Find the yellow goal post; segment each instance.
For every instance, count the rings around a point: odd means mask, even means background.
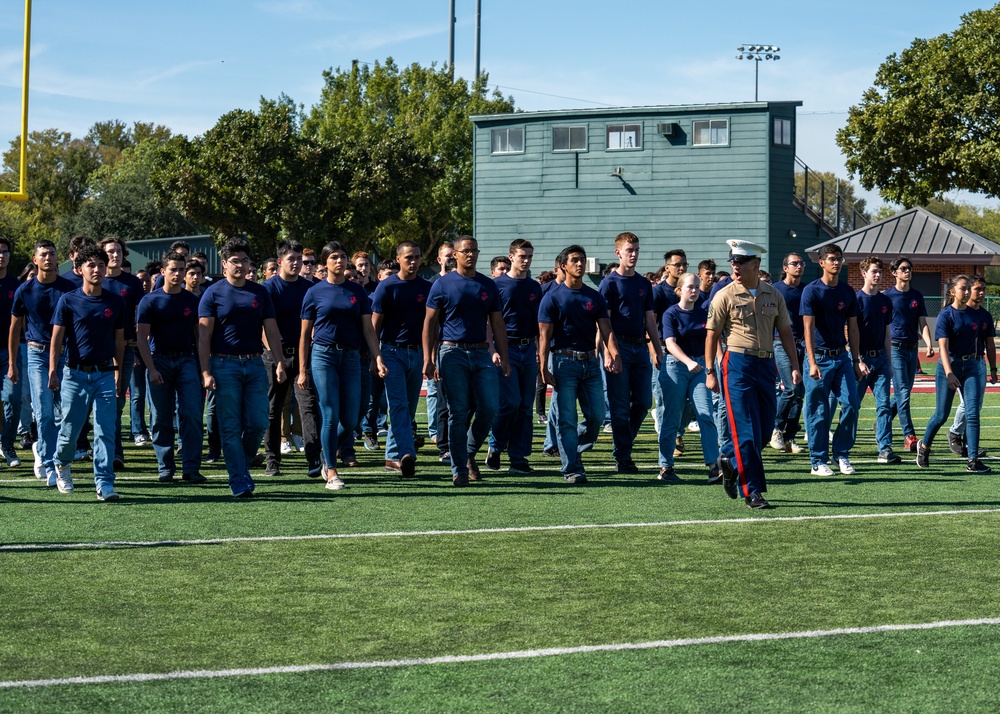
[[[27,187],[27,150],[28,128],[28,102],[29,80],[30,49],[31,9],[31,0],[25,0],[23,63],[20,145],[19,150],[20,161],[19,172],[19,187],[17,192],[5,191],[0,191],[0,201],[18,201],[23,202],[28,200]]]

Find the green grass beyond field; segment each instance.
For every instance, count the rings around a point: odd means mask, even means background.
[[[273,711],[996,711],[999,705],[1000,624],[973,622],[956,626],[751,640],[738,637],[1000,618],[1000,460],[986,459],[999,473],[971,476],[940,432],[928,470],[917,470],[909,453],[898,467],[875,463],[872,396],[865,401],[853,476],[810,477],[808,456],[766,453],[771,511],[755,512],[706,483],[696,434],[686,435],[688,454],[677,461],[681,485],[656,482],[656,440],[649,419],[636,452],[640,476],[615,475],[606,433],[585,459],[590,484],[564,485],[556,461],[537,454],[533,476],[483,471],[485,481],[456,490],[430,444],[421,452],[416,479],[406,481],[382,469],[383,454],[359,450],[362,468],[340,472],[350,488],[332,493],[305,476],[304,455],[285,456],[282,477],[259,479],[256,498],[233,502],[222,470],[206,470],[208,485],[159,484],[152,450],[127,447],[128,468],[119,474],[120,503],[97,503],[86,463],[74,467],[75,493],[66,497],[43,487],[26,466],[0,473],[0,712]],[[983,446],[1000,455],[1000,404],[991,390],[984,413]],[[931,415],[933,394],[914,397],[918,433]],[[407,662],[448,656],[471,657],[474,661]],[[645,649],[610,649],[628,643],[660,643]],[[306,668],[281,672],[233,672],[283,667]],[[99,682],[44,681],[121,676]],[[543,427],[535,425],[536,452],[540,452]],[[183,673],[150,681],[128,675],[159,675]],[[347,662],[358,667],[308,669]],[[713,642],[671,643],[719,637]]]

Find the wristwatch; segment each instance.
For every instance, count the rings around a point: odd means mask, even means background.
[[[713,375],[716,373],[715,372],[714,368],[706,368],[704,371],[706,375]]]

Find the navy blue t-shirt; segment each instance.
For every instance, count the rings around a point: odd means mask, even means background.
[[[694,358],[704,356],[707,331],[707,307],[696,305],[692,310],[684,310],[677,304],[668,309],[664,316],[663,323],[663,340],[673,337],[682,351],[689,357]]]
[[[198,320],[199,297],[188,291],[182,289],[178,294],[170,294],[161,289],[147,294],[140,302],[137,312],[136,323],[149,325],[150,347],[152,353],[193,353]]]
[[[136,340],[136,310],[144,295],[143,284],[140,279],[129,273],[123,271],[116,277],[107,276],[102,285],[103,290],[114,293],[123,299],[125,306],[125,329],[124,336],[127,341]]]
[[[945,338],[949,340],[948,351],[951,356],[958,357],[977,353],[980,336],[980,316],[977,310],[967,308],[963,310],[959,310],[949,304],[938,315],[935,326],[934,340]]]
[[[978,332],[979,341],[978,342],[977,353],[981,356],[985,354],[986,347],[985,338],[991,337],[995,338],[996,334],[994,321],[992,316],[984,307],[974,308],[969,307],[968,310],[974,310],[976,314],[976,318],[979,325]]]
[[[597,321],[602,318],[607,318],[607,303],[597,291],[586,285],[574,290],[563,284],[552,290],[543,297],[539,312],[539,322],[553,324],[552,340],[551,338],[550,349],[566,349],[578,351],[593,351],[596,345]]]
[[[772,285],[784,298],[788,312],[792,322],[792,332],[794,340],[798,343],[804,339],[803,320],[800,312],[801,300],[804,286],[801,282],[795,286],[791,286],[782,281],[778,281]]]
[[[546,283],[541,285],[541,290],[543,296],[549,292],[552,289],[561,284],[555,280],[551,280]]]
[[[26,341],[50,344],[52,318],[56,305],[63,294],[76,290],[73,283],[59,275],[52,283],[40,283],[36,277],[23,283],[15,290],[14,302],[10,312],[13,316],[25,318],[26,326]]]
[[[715,283],[710,293],[709,300],[709,304],[713,300],[715,296],[720,290],[728,285],[734,281],[730,276],[724,276],[723,278]]]
[[[538,335],[538,313],[543,292],[541,286],[531,278],[514,279],[507,274],[502,274],[493,280],[500,293],[503,317],[509,339],[532,339]]]
[[[281,338],[282,348],[298,348],[301,332],[301,315],[302,307],[306,292],[316,284],[302,277],[290,282],[283,279],[277,274],[262,283],[271,298],[274,307],[277,325]]]
[[[679,303],[680,299],[676,292],[676,288],[664,280],[653,286],[653,298],[654,312],[656,316],[658,329],[662,339],[664,326],[663,321],[667,310],[671,307]]]
[[[18,278],[8,270],[7,275],[0,280],[0,332],[3,336],[3,343],[0,347],[0,349],[7,350],[7,338],[9,335],[14,297],[20,284]]]
[[[122,298],[109,291],[103,290],[100,295],[94,296],[85,295],[80,289],[63,294],[56,306],[53,316],[53,324],[65,327],[65,342],[67,350],[67,360],[68,364],[99,365],[112,360],[115,355],[115,330],[125,328],[125,304]]]
[[[372,310],[368,294],[364,287],[352,281],[345,280],[342,284],[331,283],[326,279],[312,286],[306,294],[300,315],[301,320],[313,320],[313,343],[327,346],[336,344],[360,349],[364,341],[361,323],[362,318],[369,320]]]
[[[919,318],[928,316],[922,293],[912,288],[905,292],[900,292],[894,285],[882,293],[891,300],[893,308],[893,316],[890,331],[891,339],[895,341],[910,342],[917,342],[919,338]]]
[[[652,286],[649,280],[640,274],[624,277],[616,271],[612,271],[601,282],[598,290],[609,306],[611,327],[617,337],[624,337],[632,339],[640,339],[646,337],[645,316],[647,311],[653,311],[653,301]]]
[[[215,318],[210,347],[212,353],[235,355],[244,354],[254,354],[262,352],[262,331],[264,319],[275,319],[275,311],[269,295],[262,285],[247,280],[242,287],[235,287],[225,278],[212,284],[204,291],[199,304],[199,317]]]
[[[60,276],[60,277],[64,278],[74,285],[74,289],[81,288],[83,284],[83,280],[82,276],[76,273],[72,267],[70,270]]]
[[[418,276],[410,280],[404,280],[394,273],[379,283],[372,297],[372,312],[383,315],[379,339],[388,344],[418,346],[422,345],[422,333],[426,310],[426,305],[431,286],[429,281]]]
[[[885,345],[885,329],[892,321],[892,303],[883,293],[879,292],[872,296],[862,290],[856,292],[859,310],[858,318],[859,340],[859,348],[862,353],[883,349]]]
[[[451,271],[433,283],[428,298],[428,308],[442,310],[441,323],[441,340],[446,341],[468,343],[486,343],[486,325],[490,312],[502,312],[499,290],[492,279],[477,273],[471,278],[464,277],[456,271]]]
[[[802,295],[800,313],[804,316],[812,316],[814,328],[814,348],[831,350],[843,348],[846,344],[845,327],[849,318],[857,315],[857,299],[853,290],[847,283],[839,282],[834,286],[829,286],[823,283],[822,279],[818,279],[805,286]]]
[[[699,290],[698,297],[696,298],[695,305],[697,307],[703,307],[707,310],[708,305],[710,301],[711,291],[706,292]]]

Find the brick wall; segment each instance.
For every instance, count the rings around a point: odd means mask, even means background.
[[[973,275],[982,271],[981,266],[978,270],[975,265],[965,265],[920,263],[914,265],[915,272],[934,273],[940,272],[943,285],[946,285],[949,280],[956,275],[962,274]],[[848,264],[843,270],[847,270],[848,281],[852,288],[859,290],[863,285],[860,269],[860,262]],[[886,289],[894,284],[894,280],[888,268],[888,263],[886,263],[880,288]],[[842,270],[841,276],[845,275]]]

